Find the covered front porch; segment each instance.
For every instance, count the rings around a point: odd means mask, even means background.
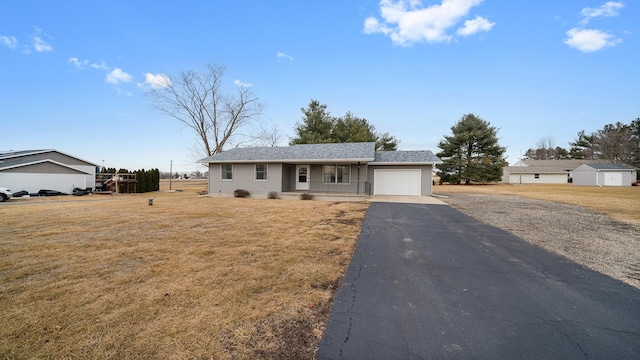
[[[315,164],[297,164],[285,163],[282,168],[283,169],[282,186],[282,194],[290,194],[299,196],[300,193],[336,195],[342,194],[347,195],[366,196],[371,195],[371,185],[367,180],[367,171],[366,164],[342,164],[338,163],[330,164],[323,163]]]

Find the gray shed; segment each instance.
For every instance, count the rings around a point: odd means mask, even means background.
[[[636,170],[632,167],[626,165],[616,164],[583,164],[573,171],[573,185],[594,186],[631,186],[632,183],[636,178],[635,174]]]

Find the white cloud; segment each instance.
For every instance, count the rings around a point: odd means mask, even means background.
[[[620,44],[622,40],[615,37],[615,36],[599,30],[587,29],[573,28],[566,32],[567,37],[564,41],[565,44],[578,50],[584,52],[592,52],[600,50],[606,47],[611,47]]]
[[[464,27],[458,28],[457,34],[463,36],[467,36],[472,35],[481,31],[489,31],[495,24],[486,19],[476,15],[476,18],[472,20],[465,20]]]
[[[2,43],[11,49],[12,49],[16,48],[17,44],[18,43],[16,38],[12,36],[0,36],[0,43]]]
[[[155,89],[159,89],[167,87],[173,84],[172,83],[172,82],[168,76],[162,73],[157,74],[147,73],[145,75],[145,83],[149,85],[150,85],[151,88]]]
[[[95,69],[108,70],[112,69],[104,63],[104,61],[99,64],[95,63],[92,63],[90,66]]]
[[[581,23],[586,25],[591,19],[602,16],[603,17],[612,17],[618,15],[618,10],[624,7],[624,3],[609,1],[597,8],[582,8],[581,14],[584,18]]]
[[[51,45],[50,45],[40,38],[36,36],[34,36],[33,41],[33,45],[34,49],[38,52],[49,52],[53,50]]]
[[[390,37],[395,45],[407,46],[419,41],[436,42],[448,42],[454,37],[447,32],[453,27],[464,17],[468,15],[469,11],[475,6],[481,4],[484,0],[444,0],[439,4],[424,7],[420,1],[414,0],[405,1],[381,0],[379,4],[382,19],[371,17],[365,20],[363,32],[367,34],[381,33]],[[494,25],[485,19],[477,18],[460,30],[467,35],[472,34],[473,26],[477,27],[476,31],[488,31]]]
[[[285,53],[281,52],[277,52],[277,54],[276,54],[279,59],[287,59],[291,61],[295,60],[293,58],[293,57]]]
[[[85,67],[88,63],[88,61],[87,60],[81,61],[76,57],[73,57],[69,58],[68,62],[74,64],[77,68],[81,69]]]
[[[254,85],[252,84],[243,82],[238,79],[236,79],[235,81],[234,79],[234,84],[239,87],[251,87]]]
[[[112,84],[126,83],[131,81],[133,77],[129,74],[123,71],[119,68],[115,68],[114,70],[107,74],[105,81]]]
[[[32,45],[36,52],[49,52],[53,50],[51,45],[46,42],[42,39],[43,33],[42,29],[38,28],[39,27],[34,27],[36,32],[36,34],[32,36],[32,41],[33,39]]]

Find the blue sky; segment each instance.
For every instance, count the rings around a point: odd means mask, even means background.
[[[567,147],[581,129],[590,133],[618,120],[627,123],[640,116],[640,4],[635,1],[480,0],[388,1],[247,1],[25,1],[3,2],[0,16],[0,151],[53,148],[108,167],[168,169],[172,159],[174,171],[202,170],[194,153],[195,133],[154,110],[148,96],[149,79],[186,70],[203,70],[207,62],[227,66],[224,86],[233,92],[236,79],[248,85],[266,106],[262,122],[276,123],[283,132],[282,145],[286,145],[302,115],[300,109],[314,99],[326,104],[332,115],[341,116],[349,111],[370,121],[380,132],[389,132],[401,140],[400,150],[428,149],[438,153],[437,143],[465,113],[474,113],[499,128],[498,135],[511,163],[542,138],[552,138],[557,146]]]

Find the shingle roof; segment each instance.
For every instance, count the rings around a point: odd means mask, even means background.
[[[549,174],[568,173],[574,169],[569,169],[565,167],[551,166],[509,166],[504,168],[504,171],[508,172],[511,174],[527,174],[544,173]]]
[[[317,162],[329,160],[338,161],[360,161],[365,162],[374,160],[375,154],[375,143],[371,142],[364,143],[337,143],[315,144],[306,144],[294,145],[286,147],[258,147],[236,148],[221,152],[200,160],[199,162],[213,163],[230,162],[254,162],[259,161],[288,162]]]
[[[548,169],[552,169],[555,168],[557,172],[561,172],[563,170],[572,170],[576,168],[581,165],[588,163],[597,163],[606,162],[605,160],[585,159],[577,159],[555,160],[530,160],[524,159],[520,161],[528,166],[524,167],[540,167]]]
[[[598,163],[594,164],[590,163],[589,164],[585,164],[585,165],[598,170],[633,170],[633,167],[627,166],[628,165],[616,164],[606,164]]]
[[[372,163],[439,163],[442,161],[429,150],[424,150],[422,151],[377,151],[375,154],[375,159]]]
[[[199,162],[211,163],[272,162],[317,162],[330,161],[353,162],[368,162],[384,164],[397,163],[410,164],[437,163],[441,161],[430,151],[386,151],[380,152],[375,150],[375,143],[371,142],[364,143],[341,143],[307,144],[294,145],[286,147],[258,147],[236,148],[219,153],[200,160]]]

